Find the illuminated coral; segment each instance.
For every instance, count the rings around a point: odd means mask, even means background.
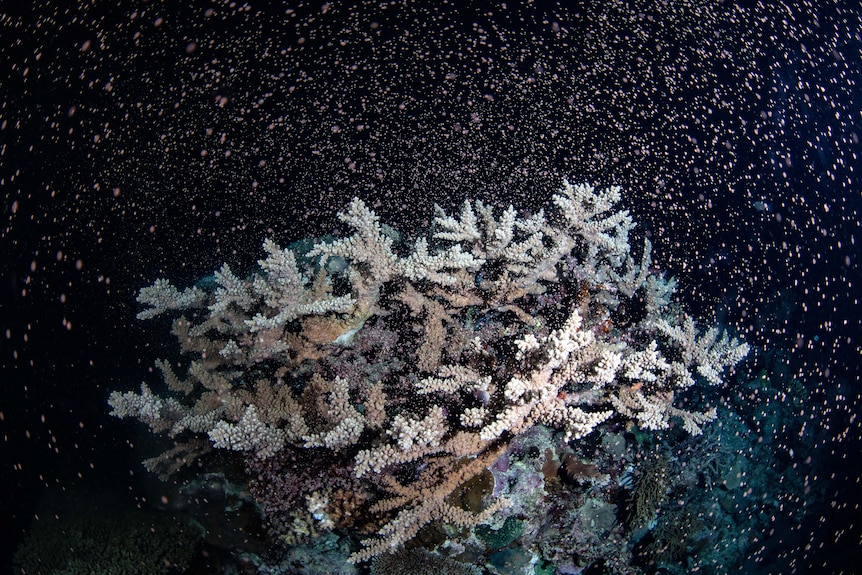
[[[194,355],[187,380],[180,380],[165,362],[159,366],[178,397],[158,397],[145,384],[140,394],[114,392],[109,399],[115,416],[139,418],[159,433],[207,435],[215,448],[244,452],[261,461],[287,450],[312,453],[331,467],[353,471],[337,485],[327,485],[306,503],[321,530],[334,525],[326,510],[332,489],[351,490],[376,520],[375,535],[366,536],[352,560],[361,561],[400,547],[429,522],[440,521],[463,527],[479,524],[507,507],[505,497],[486,501],[485,509],[468,511],[449,501],[456,489],[492,464],[511,439],[540,424],[559,430],[564,441],[582,438],[607,421],[623,419],[650,430],[666,429],[675,416],[692,435],[717,415],[713,406],[700,413],[674,406],[674,398],[701,380],[713,385],[747,353],[747,346],[712,328],[699,333],[693,320],[667,311],[675,283],[652,271],[649,241],[635,258],[628,242],[633,223],[627,211],[618,209],[620,189],[563,184],[548,210],[522,218],[512,206],[500,213],[480,202],[465,201],[457,218],[438,206],[431,234],[403,245],[362,201],[356,197],[338,217],[352,229],[351,236],[317,243],[307,253],[297,254],[267,239],[259,271],[240,279],[226,264],[216,274],[216,288],[210,294],[196,288],[180,291],[163,279],[142,291],[139,300],[152,307],[138,314],[145,319],[173,309],[190,314],[174,325],[184,350]],[[640,300],[645,311],[636,320],[615,312],[621,302]],[[390,349],[375,349],[362,338],[387,333]]]

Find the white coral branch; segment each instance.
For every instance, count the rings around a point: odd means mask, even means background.
[[[136,314],[138,319],[149,319],[170,310],[181,310],[201,306],[206,298],[206,293],[196,287],[187,288],[180,292],[169,280],[161,278],[156,280],[152,285],[141,289],[138,294],[137,302],[151,307]]]

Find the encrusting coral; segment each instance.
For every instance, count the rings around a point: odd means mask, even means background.
[[[696,383],[719,384],[723,373],[747,355],[748,346],[713,328],[702,331],[671,302],[675,284],[652,269],[649,241],[635,258],[628,240],[633,223],[628,211],[618,209],[621,189],[563,183],[549,210],[520,217],[513,206],[500,212],[481,202],[466,201],[456,217],[438,207],[429,235],[417,237],[408,247],[357,197],[338,216],[353,231],[351,236],[317,243],[307,253],[296,253],[267,239],[259,269],[249,277],[238,277],[226,264],[215,273],[215,289],[191,288],[180,291],[163,278],[139,292],[142,320],[170,311],[183,312],[173,330],[192,359],[183,381],[165,361],[159,366],[172,393],[158,396],[144,383],[140,392],[112,393],[109,401],[115,416],[134,417],[183,443],[190,436],[207,437],[214,448],[244,452],[252,469],[263,469],[258,463],[290,450],[294,458],[313,451],[317,467],[338,470],[338,484],[295,500],[308,508],[322,530],[331,529],[329,493],[355,491],[356,531],[367,530],[370,516],[375,534],[366,536],[350,560],[363,561],[400,547],[433,520],[468,528],[506,510],[506,498],[490,499],[478,514],[451,503],[451,493],[492,464],[512,438],[540,424],[562,431],[566,440],[582,438],[610,419],[632,422],[647,430],[665,429],[675,417],[691,435],[717,416],[713,406],[697,412],[675,406],[673,401]],[[374,347],[373,339],[382,333],[395,345]],[[350,518],[339,513],[339,526],[350,526]]]

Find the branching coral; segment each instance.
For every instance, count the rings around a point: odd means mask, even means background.
[[[242,279],[225,264],[215,275],[215,290],[178,289],[162,278],[140,292],[141,319],[176,310],[187,313],[174,326],[183,350],[193,356],[184,381],[165,362],[159,365],[174,395],[162,397],[143,385],[140,394],[113,392],[109,401],[116,416],[138,418],[157,432],[208,437],[213,447],[246,453],[250,462],[269,459],[288,449],[324,461],[329,468],[351,470],[349,486],[341,478],[338,490],[353,489],[362,511],[376,518],[377,530],[351,558],[358,562],[398,548],[429,522],[442,521],[461,526],[476,525],[507,504],[500,498],[477,513],[453,505],[448,498],[462,484],[489,466],[512,438],[540,424],[562,430],[566,440],[581,438],[609,419],[622,417],[647,429],[663,429],[676,417],[692,435],[716,416],[714,407],[698,413],[676,407],[673,400],[700,380],[713,384],[747,353],[747,346],[712,328],[700,333],[692,319],[668,311],[675,283],[652,271],[648,241],[637,258],[628,243],[633,219],[619,207],[620,189],[563,184],[548,210],[521,217],[512,206],[501,213],[480,202],[465,202],[456,217],[438,207],[432,231],[409,245],[400,243],[358,197],[338,216],[353,232],[347,237],[319,242],[302,255],[266,240],[258,272]],[[643,300],[644,318],[610,320],[621,301]],[[321,494],[309,510],[325,531],[333,526]],[[383,353],[364,340],[385,333],[392,348]]]

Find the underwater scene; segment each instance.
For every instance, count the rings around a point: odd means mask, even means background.
[[[231,0],[42,2],[0,7],[0,187],[3,211],[0,223],[0,430],[2,437],[0,568],[14,575],[721,575],[862,574],[862,368],[862,279],[858,241],[862,208],[862,9],[856,2],[741,2],[697,0],[244,2]]]

